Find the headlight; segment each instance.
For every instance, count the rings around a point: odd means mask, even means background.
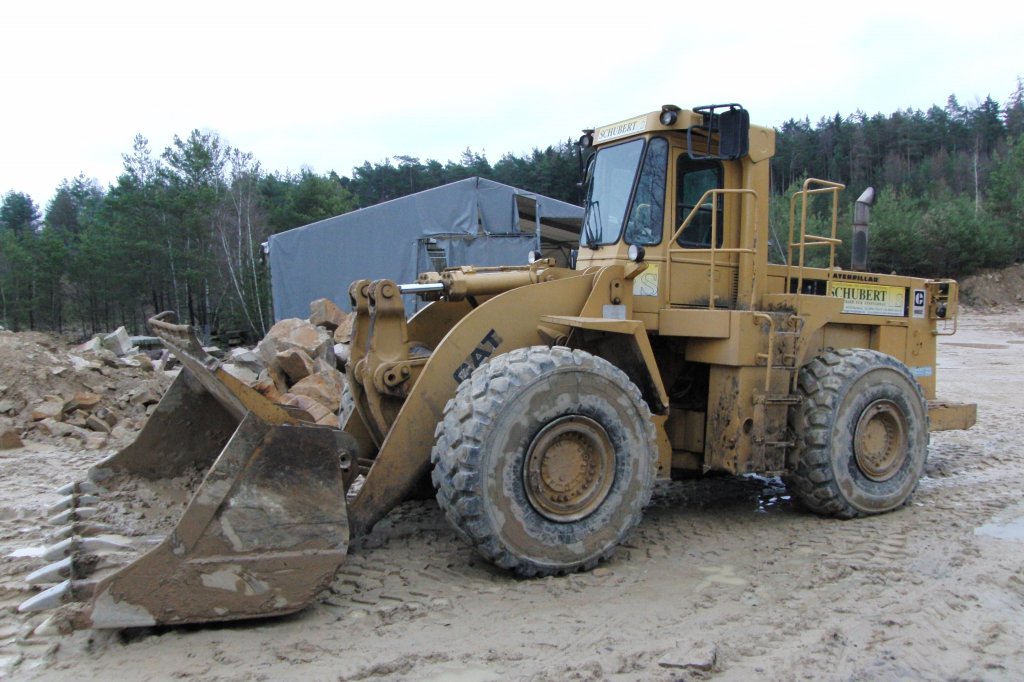
[[[671,126],[675,124],[678,118],[678,115],[681,110],[678,106],[669,104],[662,106],[662,111],[659,117],[661,124],[665,126]]]

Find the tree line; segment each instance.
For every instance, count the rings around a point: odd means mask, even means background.
[[[132,151],[123,155],[123,173],[106,189],[84,175],[62,181],[43,212],[28,195],[10,190],[0,202],[0,324],[12,329],[39,328],[90,334],[121,326],[142,331],[146,317],[167,309],[178,311],[181,321],[197,325],[207,332],[241,329],[255,337],[264,335],[272,319],[267,268],[261,246],[271,234],[473,176],[480,176],[578,203],[578,163],[576,147],[567,141],[521,157],[508,154],[492,166],[484,156],[467,149],[457,163],[400,156],[354,168],[350,178],[304,170],[298,173],[265,172],[252,155],[227,145],[217,134],[195,130],[186,138],[177,137],[159,154],[142,135],[134,138]]]
[[[479,176],[579,204],[580,149],[568,140],[522,155],[506,154],[492,165],[485,156],[466,149],[458,161],[442,162],[401,155],[353,168],[351,175],[267,172],[251,154],[229,146],[215,133],[194,131],[156,153],[145,138],[137,135],[117,180],[107,188],[82,175],[62,181],[43,210],[27,194],[9,190],[0,201],[0,324],[11,329],[50,329],[86,335],[122,326],[142,332],[147,316],[169,308],[208,333],[238,328],[255,337],[264,335],[272,320],[267,269],[261,246],[271,234],[469,177]],[[840,236],[848,236],[852,201],[869,185],[878,192],[871,233],[871,268],[925,276],[963,276],[984,267],[997,267],[1024,259],[1024,88],[1019,78],[1016,89],[1002,106],[990,97],[974,106],[963,106],[952,95],[944,106],[869,116],[859,111],[851,115],[787,121],[777,130],[777,153],[772,162],[773,195],[789,195],[807,177],[827,178],[849,186],[841,201]],[[773,258],[785,252],[789,202],[774,199],[772,208]],[[818,204],[814,229],[824,230],[826,208]]]
[[[1000,267],[1024,259],[1024,141],[1024,83],[1018,78],[1016,87],[1003,106],[989,96],[973,107],[962,105],[951,95],[944,106],[933,105],[926,111],[908,109],[890,114],[868,116],[863,112],[822,118],[813,126],[808,119],[787,121],[778,129],[776,155],[772,162],[773,191],[790,194],[807,177],[827,178],[847,185],[839,236],[849,236],[851,204],[868,185],[876,188],[877,198],[873,214],[869,249],[871,269],[932,277],[961,277],[987,267]],[[781,231],[788,227],[788,203],[775,202],[772,221],[781,242],[787,239]],[[848,262],[849,239],[845,239],[840,262]]]

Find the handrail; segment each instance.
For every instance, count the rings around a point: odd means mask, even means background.
[[[745,189],[711,189],[704,192],[700,199],[691,209],[686,217],[673,234],[669,242],[667,255],[669,262],[666,277],[666,284],[671,297],[671,256],[673,252],[683,252],[692,254],[703,253],[712,254],[709,263],[709,310],[715,310],[714,279],[717,253],[735,253],[749,256],[750,276],[753,281],[751,288],[751,309],[757,297],[755,272],[756,264],[756,249],[736,247],[716,248],[718,229],[718,198],[725,194],[752,195],[754,200],[753,221],[754,238],[756,243],[758,212],[757,207],[759,196],[755,190]],[[699,210],[708,203],[709,197],[712,209],[710,248],[685,248],[678,245],[677,240],[685,229],[690,225]]]
[[[798,249],[798,266],[796,293],[802,293],[805,262],[805,252],[807,247],[820,246],[829,246],[829,256],[826,281],[826,290],[830,287],[835,269],[836,247],[843,241],[836,238],[838,219],[839,192],[845,188],[844,184],[808,177],[804,182],[801,190],[794,193],[790,199],[790,223],[786,278],[787,287],[792,280],[793,254],[794,246]],[[820,194],[832,194],[832,220],[830,237],[807,234],[808,209],[809,197]],[[801,199],[801,212],[799,241],[794,241],[796,218],[796,200]]]

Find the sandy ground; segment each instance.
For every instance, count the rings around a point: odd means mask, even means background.
[[[52,489],[76,476],[102,453],[62,451],[39,443],[0,455],[0,676],[15,679],[137,680],[175,678],[206,680],[506,680],[861,679],[1018,680],[1024,678],[1024,456],[1024,365],[1017,360],[1024,345],[1024,313],[963,316],[958,335],[941,339],[939,382],[941,397],[978,402],[980,423],[971,431],[933,434],[926,474],[911,506],[892,514],[852,521],[822,519],[795,508],[777,480],[721,479],[660,485],[642,524],[613,560],[589,574],[521,581],[483,562],[460,543],[432,501],[403,504],[356,546],[329,592],[315,606],[288,618],[215,626],[45,634],[44,615],[19,616],[15,606],[30,594],[21,579],[38,562],[8,555],[42,540],[42,510],[59,498]]]

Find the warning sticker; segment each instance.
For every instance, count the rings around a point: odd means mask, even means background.
[[[894,316],[904,317],[905,313],[905,301],[906,291],[903,287],[845,282],[832,282],[830,295],[843,299],[843,313]]]
[[[633,279],[633,296],[657,296],[659,292],[659,263],[647,262],[647,269]]]

